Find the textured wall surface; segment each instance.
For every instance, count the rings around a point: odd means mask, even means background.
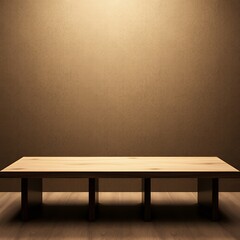
[[[0,0],[0,169],[24,155],[76,156],[147,155],[173,156],[178,155],[217,155],[240,170],[240,4],[239,0],[130,0],[50,0]],[[154,180],[154,189],[159,190],[191,190],[195,189],[195,180]],[[74,190],[86,188],[86,180],[45,180],[45,190]],[[106,190],[139,189],[139,180],[119,180],[101,180],[101,187]],[[0,190],[19,190],[19,183],[15,180],[6,179],[0,181]],[[240,182],[235,180],[221,181],[222,190],[240,190]]]

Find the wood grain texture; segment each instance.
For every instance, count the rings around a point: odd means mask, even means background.
[[[59,172],[63,171],[78,172],[133,172],[137,171],[160,172],[182,172],[186,171],[193,172],[201,172],[199,171],[208,172],[237,172],[239,171],[217,157],[23,157],[1,171],[3,172],[42,172],[46,171]]]
[[[196,192],[162,193],[152,193],[153,211],[153,218],[152,222],[146,223],[140,218],[141,212],[141,193],[126,193],[112,192],[100,193],[99,217],[97,222],[90,223],[86,220],[87,210],[88,194],[84,192],[82,193],[43,193],[43,199],[44,203],[42,216],[32,222],[22,223],[19,217],[20,201],[20,193],[5,193],[0,193],[0,240],[31,240],[35,239],[48,240],[70,240],[74,239],[89,240],[126,240],[177,240],[181,239],[188,240],[206,240],[240,240],[240,234],[239,228],[240,222],[240,193],[220,193],[220,202],[223,219],[218,222],[210,222],[197,214],[197,205],[196,207],[197,196]]]
[[[211,175],[217,177],[229,177],[240,176],[239,171],[219,158],[217,157],[23,157],[1,171],[1,176],[14,177],[24,176],[37,177],[107,177],[142,177],[146,176],[157,177],[192,177],[203,176],[208,177]]]

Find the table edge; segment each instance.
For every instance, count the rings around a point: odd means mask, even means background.
[[[10,172],[12,171],[4,172],[0,171],[0,178],[148,178],[146,177],[155,178],[211,178],[240,178],[240,171],[218,172],[209,172],[205,171],[199,172],[190,171],[172,172],[147,172],[143,171],[143,172],[139,171],[135,172],[128,171],[122,172],[71,172],[67,171],[49,172]]]

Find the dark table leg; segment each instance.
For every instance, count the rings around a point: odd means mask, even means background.
[[[212,219],[214,221],[218,220],[219,216],[218,205],[218,191],[219,193],[218,184],[218,178],[199,178],[198,181],[198,202],[200,213],[206,215]]]
[[[42,179],[40,178],[34,178],[32,179],[28,178],[22,178],[21,181],[21,203],[22,219],[25,221],[29,219],[30,217],[35,215],[40,212],[42,204]]]
[[[142,181],[142,192],[143,206],[143,210],[144,220],[146,221],[150,221],[151,219],[151,179],[149,178],[143,178]]]
[[[88,217],[89,221],[94,221],[96,217],[96,210],[98,203],[98,179],[96,178],[89,178],[89,206]]]

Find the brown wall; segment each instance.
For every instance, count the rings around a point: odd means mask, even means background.
[[[71,0],[0,0],[0,157],[0,168],[4,167],[23,155],[103,155],[217,155],[236,167],[240,169],[240,13],[240,1],[236,0],[158,0]],[[156,180],[154,184],[156,190],[195,190],[195,180]],[[86,189],[86,183],[82,180],[45,180],[45,190],[69,190]],[[101,187],[107,190],[137,189],[138,180],[102,180]],[[0,190],[16,190],[19,186],[17,181],[7,179],[0,181]],[[221,182],[222,190],[240,190],[240,181],[230,180]]]

